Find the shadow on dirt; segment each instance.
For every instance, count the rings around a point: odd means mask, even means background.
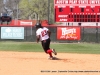
[[[62,60],[62,59],[55,57],[51,60]]]
[[[53,57],[55,58],[51,60],[56,60],[66,62],[70,62],[70,59],[65,58],[67,59],[61,58]]]

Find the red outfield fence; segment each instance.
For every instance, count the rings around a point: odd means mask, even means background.
[[[52,42],[65,42],[63,43],[72,42],[94,42],[99,43],[100,41],[100,26],[62,26],[48,25],[50,26],[46,25],[45,27],[48,27],[51,31],[52,33],[51,38]],[[18,26],[20,25],[16,26],[6,25],[3,26],[3,24],[0,28],[0,32],[2,28],[2,27],[5,28],[3,27],[8,27],[9,30],[9,27],[23,27],[24,29],[24,39],[1,39],[1,31],[0,34],[0,40],[3,41],[9,41],[7,40],[14,41],[21,41],[22,42],[23,41],[36,42],[36,32],[35,34],[36,30],[35,27],[30,25],[26,26],[28,25],[24,26]],[[8,32],[7,35],[9,34]]]
[[[10,26],[34,26],[35,25],[37,21],[35,20],[13,20],[7,25],[5,21],[2,25],[0,23],[0,26],[7,26],[5,25]],[[41,20],[40,23],[41,21],[42,25],[47,26],[48,25],[48,21],[46,20]]]

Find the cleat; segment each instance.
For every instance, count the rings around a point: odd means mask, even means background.
[[[52,49],[53,53],[56,55],[57,55],[57,51],[56,53],[55,49]]]

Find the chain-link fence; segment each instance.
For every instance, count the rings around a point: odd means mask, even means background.
[[[81,41],[84,42],[95,42],[99,43],[100,41],[100,28],[98,27],[81,27]]]
[[[80,33],[81,39],[78,41],[73,40],[75,41],[71,40],[73,41],[70,40],[57,40],[57,26],[48,26],[48,27],[51,31],[52,32],[51,37],[52,42],[61,42],[62,44],[62,42],[66,43],[75,42],[90,42],[99,43],[100,41],[100,27],[80,27],[81,31],[81,35]],[[24,27],[24,39],[19,39],[21,40],[17,39],[19,40],[13,39],[8,40],[10,39],[2,39],[0,38],[0,41],[14,41],[27,42],[36,42],[36,31],[35,27]],[[0,31],[1,31],[1,27],[0,26]],[[1,37],[1,32],[0,33],[0,37]]]

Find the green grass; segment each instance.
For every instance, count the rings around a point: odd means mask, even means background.
[[[63,44],[59,43],[55,44],[57,43],[51,43],[51,48],[55,48],[57,52],[66,53],[76,53],[91,54],[100,54],[100,44],[85,43],[65,43]],[[27,42],[0,42],[0,51],[13,51],[28,52],[44,52],[41,46],[41,43],[37,43]]]

